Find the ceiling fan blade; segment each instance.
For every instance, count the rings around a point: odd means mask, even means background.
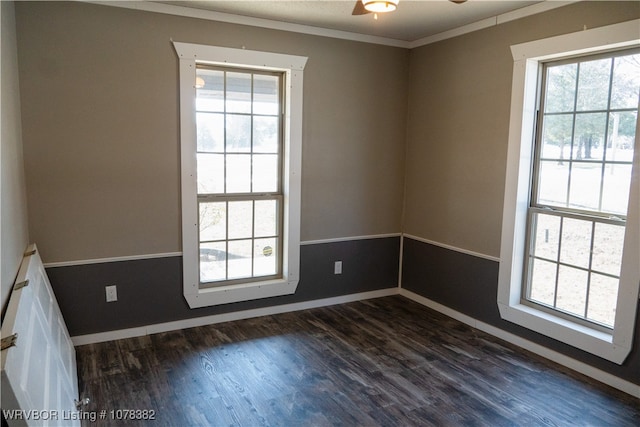
[[[362,15],[366,14],[371,13],[371,12],[365,9],[363,4],[361,0],[357,0],[351,15]]]

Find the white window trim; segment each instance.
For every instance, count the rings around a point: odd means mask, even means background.
[[[300,221],[303,73],[308,57],[177,42],[172,42],[179,58],[180,104],[181,172],[182,215],[183,293],[190,307],[195,308],[290,294],[295,293],[299,281],[300,265]],[[199,277],[198,225],[196,167],[196,148],[195,95],[196,63],[201,63],[276,71],[285,73],[285,94],[284,155],[283,194],[284,198],[283,221],[283,278],[277,279],[206,288],[201,288]]]
[[[531,166],[535,128],[534,118],[537,105],[537,82],[540,63],[547,60],[625,47],[640,46],[640,19],[511,46],[514,63],[505,191],[498,290],[498,306],[502,318],[618,364],[622,364],[631,350],[635,325],[636,311],[640,285],[640,180],[639,176],[640,142],[640,125],[637,126],[635,152],[624,246],[623,269],[620,279],[615,325],[612,333],[601,332],[522,304],[522,283],[526,234],[526,219],[530,196]]]

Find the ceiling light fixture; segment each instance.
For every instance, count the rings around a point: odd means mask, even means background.
[[[400,0],[362,0],[362,3],[365,9],[371,12],[378,13],[390,12],[395,11]]]

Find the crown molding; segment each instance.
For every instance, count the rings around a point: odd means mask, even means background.
[[[462,35],[526,17],[551,10],[571,4],[582,0],[547,0],[540,3],[535,4],[488,18],[440,33],[415,40],[408,43],[410,49],[419,47]]]
[[[404,48],[409,48],[409,42],[402,40],[395,39],[337,30],[260,18],[250,17],[206,10],[145,1],[92,1],[76,0],[86,3],[145,11],[214,21],[228,23],[306,34],[381,45]]]
[[[509,12],[481,20],[450,30],[411,41],[376,36],[299,24],[285,22],[268,19],[251,17],[160,3],[149,1],[110,1],[76,0],[85,3],[180,16],[270,29],[368,43],[410,49],[426,45],[504,23],[540,13],[571,4],[582,0],[548,0]]]

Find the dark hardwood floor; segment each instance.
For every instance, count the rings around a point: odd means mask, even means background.
[[[575,426],[640,426],[640,400],[584,377],[399,296],[394,296],[342,305],[251,319],[78,347],[77,354],[81,396],[91,398],[87,411],[106,412],[104,419],[82,421],[84,426],[109,425],[197,426],[458,426],[535,426],[540,425]],[[121,417],[145,418],[145,409],[155,420],[125,421]]]

